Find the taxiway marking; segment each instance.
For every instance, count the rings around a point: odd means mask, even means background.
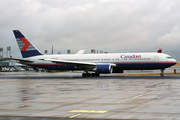
[[[142,96],[147,95],[154,92],[155,91],[151,91],[151,92],[146,93],[132,97],[131,99],[134,99]]]
[[[73,112],[86,113],[104,113],[108,111],[103,111],[91,110],[73,110],[69,112]]]
[[[104,111],[92,110],[73,110],[68,112],[78,112],[79,114],[74,115],[69,117],[69,118],[73,118],[83,114],[80,113],[104,113],[108,111]]]
[[[77,114],[72,116],[68,117],[70,118],[73,118],[78,116],[82,114]]]

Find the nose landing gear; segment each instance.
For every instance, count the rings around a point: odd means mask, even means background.
[[[164,70],[166,69],[161,69],[161,71],[160,76],[163,77],[164,75]]]

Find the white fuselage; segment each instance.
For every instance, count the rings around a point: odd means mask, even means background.
[[[109,53],[107,54],[71,54],[53,55],[43,55],[26,58],[28,60],[34,60],[33,66],[42,67],[42,68],[46,68],[46,65],[50,65],[49,66],[52,64],[54,65],[56,63],[46,61],[42,61],[41,59],[64,60],[64,61],[81,62],[91,63],[102,64],[106,63],[111,64],[116,64],[117,67],[119,67],[119,69],[125,70],[150,69],[161,69],[169,67],[175,64],[176,64],[176,60],[172,58],[168,55],[163,53]],[[62,64],[57,64],[56,62],[57,65],[64,65]]]

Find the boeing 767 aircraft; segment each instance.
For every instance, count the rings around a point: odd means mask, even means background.
[[[176,60],[167,54],[154,52],[146,53],[119,53],[97,54],[84,54],[83,55],[84,51],[81,51],[76,54],[72,54],[50,55],[45,55],[40,52],[19,30],[13,30],[16,39],[21,53],[23,58],[24,59],[14,59],[19,61],[20,63],[25,64],[29,66],[47,69],[52,70],[59,70],[63,71],[78,70],[82,70],[85,72],[81,75],[84,77],[97,76],[97,78],[100,74],[115,73],[123,73],[124,70],[151,70],[160,69],[161,71],[160,75],[163,76],[165,68],[167,68],[176,64]]]

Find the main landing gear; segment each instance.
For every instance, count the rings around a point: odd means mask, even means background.
[[[160,76],[163,77],[164,75],[164,70],[166,69],[161,69],[161,71]]]
[[[100,74],[98,73],[84,73],[83,72],[82,77],[99,77]]]

